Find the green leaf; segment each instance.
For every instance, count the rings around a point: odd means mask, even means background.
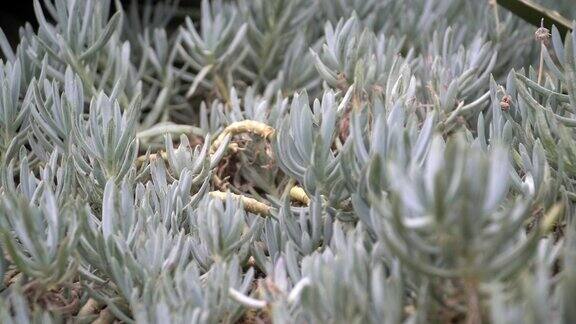
[[[122,17],[122,13],[123,12],[119,11],[114,14],[97,40],[80,56],[80,60],[85,60],[89,58],[95,54],[103,48],[110,39],[118,27]]]
[[[537,27],[540,27],[543,19],[544,26],[550,30],[552,25],[556,26],[561,34],[565,36],[568,32],[572,30],[572,25],[569,19],[565,18],[557,12],[546,8],[531,1],[527,0],[496,0],[498,4],[510,11],[527,22]]]

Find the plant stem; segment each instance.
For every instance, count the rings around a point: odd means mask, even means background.
[[[215,84],[217,87],[218,91],[221,95],[223,98],[227,106],[229,106],[231,102],[230,96],[228,90],[228,88],[223,79],[217,74],[215,74],[214,79]]]
[[[498,4],[496,0],[488,0],[490,6],[491,4],[493,12],[493,13],[495,21],[496,33],[498,41],[500,38],[500,20],[499,15]]]
[[[83,305],[78,314],[78,317],[82,317],[90,315],[95,313],[100,309],[101,305],[99,302],[92,298],[91,298]]]
[[[227,135],[235,135],[245,133],[252,133],[260,136],[265,139],[269,139],[271,135],[275,134],[275,129],[268,125],[261,122],[250,120],[243,120],[245,121],[235,122],[226,127],[218,137],[214,141],[210,148],[211,153],[215,152],[221,144],[224,139]]]
[[[541,43],[540,57],[539,60],[538,79],[537,78],[538,85],[542,85],[543,70],[544,62],[544,43]]]
[[[275,133],[275,129],[272,127],[264,123],[252,120],[245,120],[243,121],[233,123],[226,127],[214,141],[211,146],[210,151],[210,155],[215,153],[227,135],[236,135],[244,133],[250,133],[258,135],[267,140]],[[243,201],[247,210],[262,215],[268,215],[271,207],[253,199],[238,195],[230,194]],[[290,197],[294,200],[309,206],[311,200],[301,187],[295,186],[290,189]],[[166,160],[168,157],[166,152],[159,152],[161,153],[140,156],[137,158],[136,163],[141,164],[149,160],[160,158]],[[225,199],[226,192],[211,192],[211,196],[219,197]]]
[[[467,311],[466,324],[482,324],[482,310],[479,291],[478,290],[478,283],[476,279],[466,279],[464,283],[467,301]]]
[[[243,205],[245,210],[252,213],[257,214],[263,217],[269,216],[271,208],[269,205],[262,203],[252,198],[247,197],[242,195],[235,194],[227,192],[217,191],[213,191],[209,193],[211,197],[217,198],[222,200],[226,200],[229,194],[234,200],[241,201]]]

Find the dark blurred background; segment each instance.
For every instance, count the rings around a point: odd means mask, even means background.
[[[36,28],[36,22],[33,7],[33,0],[22,0],[20,1],[10,1],[10,5],[4,6],[0,12],[0,28],[3,30],[13,47],[17,44],[18,38],[18,29],[27,22],[31,23]],[[180,0],[180,4],[184,10],[188,9],[191,10],[198,9],[200,6],[201,0]],[[131,0],[121,0],[125,7]],[[145,3],[150,1],[140,1],[138,2]],[[163,0],[153,1],[154,2],[158,2]]]
[[[27,22],[35,23],[32,0],[26,0],[24,1],[14,1],[8,6],[3,7],[0,11],[0,26],[13,46],[17,42],[18,36],[18,29]]]
[[[13,46],[17,45],[19,28],[27,22],[31,23],[36,28],[36,23],[33,8],[33,0],[21,0],[19,1],[10,1],[10,6],[4,6],[0,12],[0,26]],[[534,2],[539,3],[552,10],[556,10],[570,20],[576,19],[576,0],[574,0],[574,5],[569,7],[559,7],[556,0],[533,0]],[[179,0],[182,10],[180,18],[185,15],[197,16],[194,14],[199,9],[201,0]],[[141,3],[153,2],[152,3],[160,2],[166,0],[135,0]],[[124,6],[128,5],[133,0],[121,0]],[[474,1],[472,0],[462,0],[465,1]],[[41,3],[45,0],[40,0]]]

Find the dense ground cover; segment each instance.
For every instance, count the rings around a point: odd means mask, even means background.
[[[15,47],[0,31],[0,203],[0,321],[4,323],[49,322],[227,323],[238,322],[314,323],[528,322],[570,323],[576,321],[576,204],[576,34],[563,35],[556,27],[533,27],[491,1],[429,0],[267,0],[203,1],[199,10],[183,11],[177,2],[132,2],[126,5],[108,0],[46,0],[33,2],[38,27],[23,26]],[[541,2],[575,19],[576,6],[569,0]]]

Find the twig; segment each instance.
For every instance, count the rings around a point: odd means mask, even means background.
[[[221,133],[213,142],[210,149],[210,154],[214,154],[218,149],[221,144],[228,135],[236,135],[244,133],[250,133],[258,135],[268,141],[275,132],[274,128],[264,123],[252,120],[243,120],[245,121],[235,122],[226,127]],[[256,200],[235,194],[230,194],[234,197],[241,200],[245,205],[246,210],[264,216],[268,216],[271,207]],[[310,199],[301,187],[295,186],[290,190],[290,197],[294,200],[302,203],[306,205],[310,205]],[[155,154],[144,155],[138,157],[136,163],[141,164],[149,160],[160,158],[167,160],[168,157],[166,152],[162,152]],[[214,191],[209,194],[215,197],[226,199],[226,192]],[[228,145],[233,147],[234,143]]]
[[[548,39],[550,36],[549,30],[548,29],[544,27],[544,19],[542,19],[541,23],[541,27],[536,30],[535,34],[536,40],[540,42],[541,46],[540,53],[539,65],[538,74],[538,85],[542,84],[543,71],[544,65],[544,53]]]
[[[482,324],[482,308],[478,288],[478,284],[475,279],[469,279],[464,282],[465,289],[467,301],[467,309],[466,324]]]
[[[265,217],[270,215],[270,211],[272,207],[268,205],[251,198],[241,195],[226,192],[218,191],[213,191],[209,193],[211,197],[217,198],[222,200],[226,200],[229,194],[234,200],[241,201],[246,211]]]
[[[211,153],[215,152],[221,144],[224,139],[227,135],[236,135],[244,133],[250,133],[258,135],[265,139],[269,139],[275,132],[274,128],[264,123],[252,120],[243,120],[245,121],[235,122],[226,127],[218,137],[213,141],[211,148]]]
[[[163,123],[165,124],[160,124],[142,131],[138,132],[136,136],[139,139],[144,139],[152,137],[169,133],[176,134],[191,134],[200,135],[203,133],[201,129],[197,127],[188,125],[183,125],[167,123]]]
[[[247,296],[236,290],[232,288],[229,288],[229,294],[231,298],[245,306],[256,309],[262,309],[268,306],[268,302],[260,300]]]
[[[115,317],[114,316],[111,311],[108,308],[104,308],[100,313],[98,317],[93,323],[94,324],[107,324],[112,323]]]
[[[167,160],[168,156],[166,152],[161,152],[159,153],[154,153],[152,154],[139,156],[136,160],[137,165],[140,165],[145,162],[151,160],[159,159]]]
[[[226,104],[226,105],[230,105],[231,101],[230,95],[228,91],[228,87],[225,83],[223,79],[217,74],[215,74],[214,79],[215,84],[217,88],[224,100]]]
[[[540,25],[542,17],[544,20],[544,25],[549,28],[553,25],[557,27],[561,35],[565,36],[573,28],[570,20],[564,17],[557,12],[546,8],[529,0],[495,0],[498,4],[507,9],[515,15],[537,27]]]
[[[496,32],[498,39],[500,38],[500,21],[498,9],[498,5],[496,0],[488,0],[490,6],[492,6],[494,18],[495,18]]]
[[[78,317],[82,317],[94,314],[100,309],[101,305],[98,301],[92,298],[91,298],[83,305],[78,313]]]
[[[549,211],[547,211],[544,217],[541,228],[543,233],[541,234],[546,235],[552,232],[553,228],[558,225],[560,219],[564,210],[564,205],[561,203],[557,203],[551,207]]]

